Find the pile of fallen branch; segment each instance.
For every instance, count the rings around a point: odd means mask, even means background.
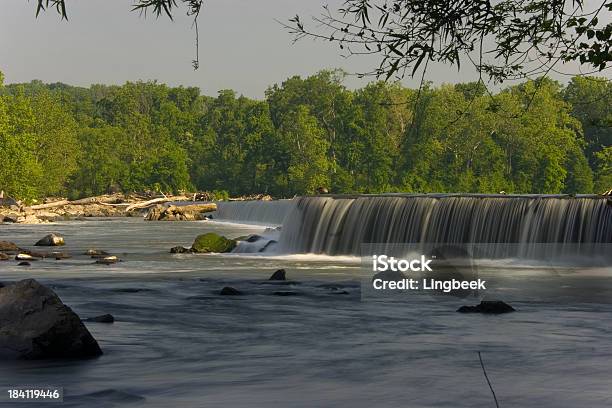
[[[164,196],[142,201],[140,197],[136,196],[125,196],[121,194],[116,194],[112,195],[106,195],[84,198],[76,200],[60,200],[42,204],[34,205],[25,208],[25,210],[42,210],[68,206],[80,205],[84,206],[97,204],[98,205],[116,207],[125,207],[125,211],[128,212],[138,209],[145,209],[159,204],[176,201],[188,201],[192,197],[182,196]]]

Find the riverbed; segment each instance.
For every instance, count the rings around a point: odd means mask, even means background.
[[[171,246],[189,246],[197,234],[212,231],[232,238],[262,232],[266,226],[211,222],[146,222],[138,218],[116,218],[34,225],[0,225],[0,240],[9,240],[27,248],[50,231],[62,234],[68,244],[61,249],[77,256],[66,260],[44,259],[24,268],[13,261],[0,263],[2,282],[33,277],[48,285],[82,318],[108,313],[115,315],[115,324],[85,323],[104,351],[103,357],[84,361],[29,361],[3,362],[0,368],[1,386],[50,385],[64,388],[64,406],[231,407],[492,407],[496,406],[478,358],[479,351],[501,407],[608,407],[612,405],[612,306],[607,302],[573,302],[531,299],[512,303],[519,312],[497,316],[456,314],[456,310],[466,299],[418,296],[400,303],[361,300],[359,258],[321,255],[169,254]],[[124,261],[114,265],[96,265],[82,254],[88,248],[103,249],[119,256]],[[290,282],[273,284],[266,280],[276,269],[285,268]],[[224,285],[244,291],[244,296],[218,296]],[[521,272],[527,277],[538,274],[535,269]]]

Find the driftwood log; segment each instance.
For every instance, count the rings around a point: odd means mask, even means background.
[[[126,207],[126,212],[138,209],[148,208],[157,204],[175,201],[189,201],[192,197],[182,196],[166,196],[152,199],[147,201],[127,202],[128,198],[122,195],[104,195],[100,196],[89,197],[76,200],[61,200],[53,202],[35,205],[24,208],[27,210],[39,210],[55,208],[74,205],[83,205],[96,204],[105,206],[120,207]]]
[[[126,208],[126,212],[129,212],[135,209],[141,209],[151,207],[159,204],[176,201],[187,201],[191,198],[184,196],[179,196],[177,197],[162,197],[138,203],[131,204]]]
[[[37,210],[53,208],[61,207],[69,205],[77,205],[100,204],[105,204],[116,203],[123,200],[125,198],[121,195],[105,195],[101,196],[89,197],[85,198],[76,200],[61,200],[53,202],[26,207],[26,209],[33,210]]]

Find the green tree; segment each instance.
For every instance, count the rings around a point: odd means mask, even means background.
[[[612,146],[609,146],[595,153],[596,163],[596,176],[595,191],[598,193],[602,193],[608,191],[612,189]]]
[[[34,118],[34,132],[36,137],[35,160],[42,167],[43,177],[37,189],[39,194],[43,195],[60,194],[64,192],[68,178],[77,170],[77,162],[80,152],[77,136],[77,125],[71,114],[48,91],[42,91],[30,99]]]
[[[286,155],[286,171],[282,171],[277,177],[277,184],[279,188],[285,195],[302,194],[313,194],[319,186],[329,185],[329,163],[326,156],[329,144],[325,137],[325,132],[319,125],[316,119],[310,112],[308,107],[301,105],[292,112],[285,115],[279,129],[281,141]]]
[[[581,122],[586,143],[585,153],[594,170],[596,163],[596,158],[595,154],[608,146],[612,146],[612,105],[610,101],[612,98],[612,85],[609,80],[605,78],[589,77],[573,77],[564,92],[564,98],[572,107],[572,115],[577,118]]]
[[[98,122],[99,127],[83,129],[79,135],[82,158],[79,163],[79,168],[74,176],[70,185],[72,197],[99,195],[106,193],[109,187],[122,184],[129,175],[129,166],[121,157],[121,147],[126,136],[121,128]]]
[[[14,96],[0,96],[0,156],[3,160],[0,160],[0,188],[8,194],[21,199],[33,199],[38,195],[37,186],[39,186],[42,173],[40,164],[36,160],[35,152],[36,148],[35,121],[29,101],[21,92]],[[0,79],[0,88],[3,83]]]

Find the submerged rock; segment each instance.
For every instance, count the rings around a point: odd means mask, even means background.
[[[100,347],[76,314],[67,306],[62,303],[60,299],[52,290],[32,279],[26,279],[0,289],[0,358],[23,359],[68,358],[88,358],[98,356],[102,354]]]
[[[103,315],[102,315],[85,319],[84,321],[88,322],[105,323],[114,323],[114,316],[110,314],[105,314]]]
[[[106,257],[105,257],[97,259],[95,263],[98,264],[103,264],[107,265],[114,264],[120,261],[120,259],[116,256],[108,256]]]
[[[268,280],[275,281],[286,281],[286,271],[283,269],[279,269],[272,274]]]
[[[277,242],[276,240],[271,240],[267,242],[258,252],[262,253],[271,248],[278,243]]]
[[[185,253],[191,253],[192,251],[192,249],[181,246],[177,246],[170,249],[170,253],[178,253],[180,254]]]
[[[5,261],[10,259],[10,258],[7,254],[0,252],[0,261]]]
[[[70,259],[71,257],[68,253],[62,252],[52,252],[47,256],[55,258],[55,260],[57,260]]]
[[[120,260],[117,256],[112,255],[114,256],[108,256],[100,258],[97,259],[95,263],[100,264],[107,264],[105,265],[113,264],[121,261]]]
[[[463,313],[471,313],[494,314],[500,314],[512,312],[517,311],[513,307],[502,301],[481,301],[480,305],[470,306],[461,306],[456,312]]]
[[[63,237],[52,233],[53,234],[49,234],[41,239],[37,242],[36,241],[35,246],[61,246],[65,245],[65,242]]]
[[[222,236],[215,233],[206,233],[208,234],[199,235],[195,240],[192,246],[192,251],[198,253],[223,253],[230,252],[237,246],[237,241],[232,239],[228,239]]]
[[[19,266],[31,266],[31,263],[27,261],[21,261],[23,262],[19,262],[18,265]]]
[[[150,292],[154,292],[154,290],[146,288],[116,288],[118,289],[113,289],[114,292],[121,293],[133,293]]]
[[[271,293],[276,296],[299,296],[300,294],[300,293],[292,291],[278,291]]]
[[[20,249],[17,245],[12,242],[6,241],[0,241],[0,251],[5,252],[11,253],[12,252],[16,252],[20,251]]]
[[[232,287],[224,287],[220,292],[219,294],[223,296],[233,296],[242,295],[242,292]]]
[[[258,241],[262,239],[263,237],[259,235],[255,234],[250,234],[252,235],[246,235],[235,238],[236,241],[240,241],[244,242],[253,243]]]
[[[23,250],[22,253],[25,254],[32,256],[33,258],[37,258],[42,259],[46,258],[50,256],[49,253],[36,251],[28,250]]]
[[[102,250],[92,249],[88,249],[85,253],[85,255],[87,255],[91,257],[92,258],[101,258],[111,255],[107,252]]]

